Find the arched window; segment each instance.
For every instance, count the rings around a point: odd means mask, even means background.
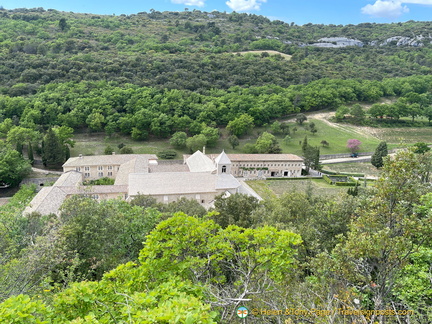
[[[226,173],[227,168],[224,164],[222,167],[222,173]]]

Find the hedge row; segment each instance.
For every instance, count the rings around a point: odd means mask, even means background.
[[[338,186],[355,186],[358,184],[355,182],[336,182],[335,185]]]
[[[321,177],[329,184],[332,185],[333,183],[331,179],[326,175],[325,174]]]
[[[278,177],[272,178],[274,177],[268,177],[270,178],[266,178],[266,180],[290,180],[288,181],[295,180],[300,180],[317,179],[321,179],[321,177],[304,177],[288,178],[282,178]]]
[[[360,173],[356,173],[342,172],[336,172],[328,170],[321,170],[321,172],[326,174],[333,175],[347,176],[360,177],[364,177],[365,175]]]

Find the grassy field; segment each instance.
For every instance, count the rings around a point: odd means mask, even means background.
[[[406,144],[413,144],[419,142],[432,143],[432,127],[415,128],[411,128],[405,127],[407,128],[383,128],[379,129],[378,134],[379,138],[384,141],[391,144],[401,145]]]
[[[328,170],[336,172],[358,173],[362,173],[366,176],[371,176],[378,177],[380,174],[380,170],[376,169],[370,162],[354,162],[350,163],[345,163],[329,164],[324,166],[324,170]]]
[[[330,185],[321,179],[307,179],[303,180],[260,180],[248,181],[247,184],[253,188],[261,197],[265,199],[278,196],[286,192],[298,191],[305,192],[312,190],[312,192],[318,195],[336,196],[342,193],[346,193],[348,189],[347,187],[338,187]]]
[[[307,136],[309,144],[313,146],[320,146],[320,154],[350,153],[346,147],[346,144],[349,139],[359,139],[362,143],[360,152],[373,152],[380,141],[380,140],[372,136],[365,136],[355,131],[355,127],[347,125],[337,127],[333,127],[321,120],[311,119],[315,124],[318,131],[314,135],[307,131],[302,127],[293,123],[289,124],[291,130],[295,127],[299,130],[293,134],[291,131],[291,135],[292,139],[290,143],[286,144],[282,143],[282,147],[285,152],[301,155],[301,147],[300,142]],[[324,139],[330,144],[328,147],[324,147],[320,144]]]

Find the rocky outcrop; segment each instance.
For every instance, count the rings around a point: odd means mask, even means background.
[[[431,43],[432,39],[432,37],[431,36],[425,37],[421,35],[413,37],[396,36],[389,38],[380,43],[381,42],[375,41],[370,43],[370,45],[375,46],[382,46],[391,45],[393,44],[397,46],[405,46],[420,47],[424,46],[424,43],[427,42]]]

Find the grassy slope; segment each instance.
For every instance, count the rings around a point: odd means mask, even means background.
[[[354,138],[360,140],[362,144],[360,152],[373,152],[381,140],[385,140],[389,143],[389,149],[400,145],[402,137],[404,143],[413,143],[421,141],[427,142],[431,141],[431,128],[392,128],[378,129],[379,138],[372,136],[363,135],[356,131],[356,127],[351,125],[342,125],[337,128],[331,126],[323,121],[311,119],[316,125],[318,132],[314,135],[307,131],[302,127],[294,123],[289,123],[291,131],[296,126],[298,131],[290,135],[293,139],[286,145],[283,140],[286,135],[276,135],[284,153],[289,153],[302,155],[301,146],[299,142],[304,140],[305,135],[308,137],[308,143],[314,146],[320,146],[320,154],[327,154],[348,153],[346,146],[347,140]],[[130,137],[115,135],[117,136],[107,137],[103,134],[98,134],[94,133],[86,134],[75,134],[76,145],[71,151],[71,156],[76,156],[79,154],[89,155],[91,154],[96,155],[103,154],[105,147],[109,144],[118,153],[117,145],[123,143],[133,148],[135,153],[149,153],[153,154],[163,150],[175,150],[178,154],[177,158],[181,158],[182,154],[189,153],[187,149],[180,150],[172,148],[167,139],[151,139],[147,141],[133,141]],[[255,128],[251,133],[240,138],[240,146],[233,150],[227,141],[228,135],[226,129],[221,129],[221,137],[216,146],[206,148],[206,152],[211,153],[218,153],[224,150],[229,153],[241,153],[245,144],[250,143],[255,143],[257,137],[265,131],[270,131],[269,127],[263,127],[259,128]],[[329,147],[323,147],[320,143],[323,139],[330,143]]]

